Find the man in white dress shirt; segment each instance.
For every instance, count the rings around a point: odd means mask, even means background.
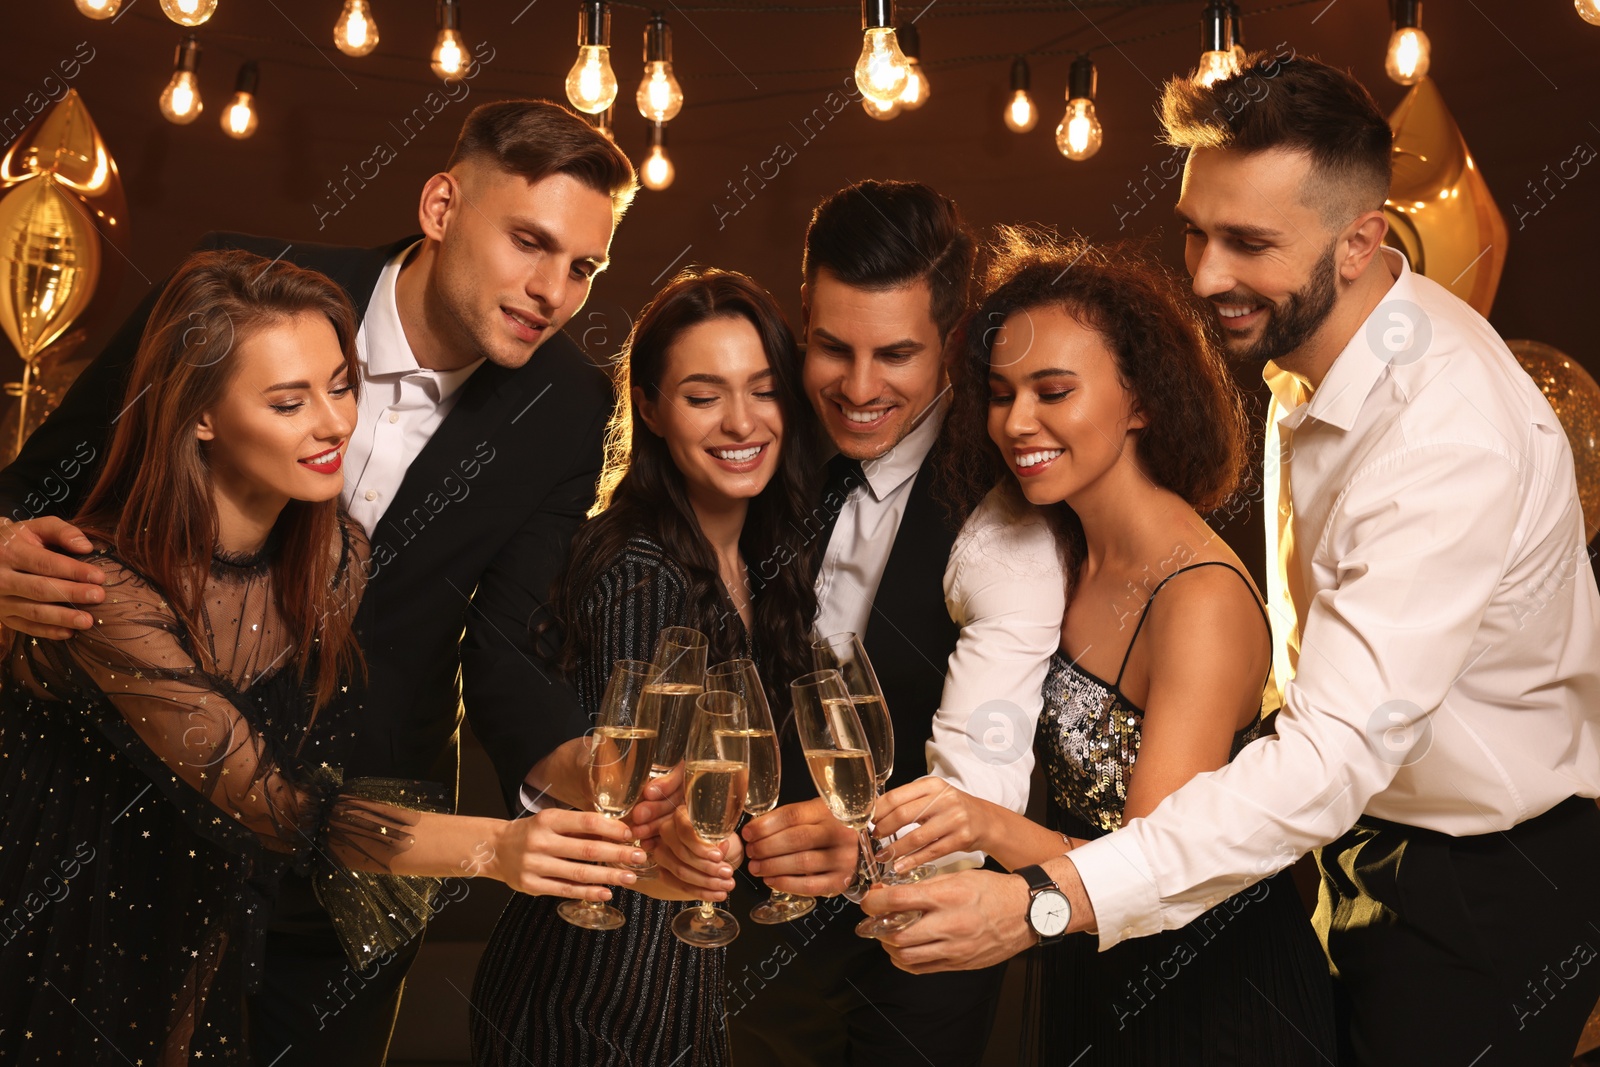
[[[1187,923],[1217,902],[1315,849],[1323,875],[1317,923],[1337,982],[1346,1063],[1565,1065],[1600,988],[1600,794],[1600,595],[1591,576],[1569,445],[1548,404],[1487,322],[1383,244],[1392,134],[1368,93],[1348,75],[1307,59],[1259,63],[1207,90],[1177,79],[1166,88],[1162,112],[1169,141],[1190,150],[1178,206],[1195,292],[1216,306],[1221,333],[1236,359],[1262,365],[1270,387],[1265,494],[1276,671],[1284,701],[1275,736],[1252,744],[1223,769],[1195,777],[1146,817],[1043,865],[1072,906],[1068,931],[1096,934],[1102,947]],[[920,922],[885,939],[897,964],[913,972],[988,966],[1036,943],[1029,888],[1019,877],[972,871],[868,896],[869,912],[923,909]]]

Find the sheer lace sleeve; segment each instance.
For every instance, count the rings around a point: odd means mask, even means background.
[[[265,848],[286,855],[297,870],[310,873],[352,959],[360,964],[404,942],[427,916],[437,880],[388,875],[394,856],[410,847],[417,812],[443,809],[419,784],[375,778],[344,782],[337,767],[303,765],[294,750],[277,739],[305,735],[311,700],[286,677],[281,685],[240,688],[228,678],[202,668],[174,614],[159,592],[112,558],[90,557],[107,571],[107,597],[93,627],[64,642],[32,643],[33,685],[96,719],[96,725],[178,805],[187,810],[196,830],[219,844],[249,855],[252,836]],[[253,664],[287,659],[293,648],[272,649],[278,635],[248,657]],[[240,636],[272,631],[270,621],[239,622]],[[252,619],[247,593],[235,604],[216,603]],[[294,696],[277,702],[261,698],[256,691],[268,689]],[[219,810],[249,834],[231,833]],[[274,717],[300,717],[298,724]]]

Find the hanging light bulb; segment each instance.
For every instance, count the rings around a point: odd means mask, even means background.
[[[346,0],[334,29],[334,42],[337,48],[346,55],[357,57],[366,55],[375,49],[379,41],[379,29],[371,13],[367,0]]]
[[[218,0],[160,0],[160,6],[169,19],[180,25],[187,27],[197,26],[207,21],[214,14]]]
[[[671,185],[675,177],[675,168],[666,152],[666,126],[664,122],[656,121],[651,124],[649,153],[640,169],[641,183],[648,189],[658,191],[663,190]]]
[[[1407,86],[1416,84],[1426,76],[1430,65],[1431,51],[1429,39],[1420,28],[1422,0],[1394,0],[1394,29],[1389,42],[1385,65],[1387,76],[1396,83]]]
[[[897,99],[906,110],[914,110],[921,107],[931,95],[931,85],[920,63],[920,34],[915,24],[905,24],[896,30],[896,38],[907,61],[907,79],[905,87]]]
[[[892,100],[886,105],[881,104],[872,98],[863,96],[861,103],[864,111],[873,118],[882,121],[887,121],[899,115],[903,110],[903,106],[898,99]]]
[[[1579,15],[1588,23],[1600,25],[1600,0],[1574,0],[1575,7]],[[79,8],[82,9],[82,3]]]
[[[75,0],[75,4],[79,12],[92,19],[101,20],[113,17],[121,7],[121,0]]]
[[[581,0],[579,7],[579,54],[566,78],[565,87],[568,100],[577,110],[590,114],[596,114],[609,108],[617,97],[618,85],[609,59],[609,39],[610,15],[604,0]]]
[[[1235,0],[1228,0],[1230,35],[1232,43],[1232,52],[1236,69],[1242,73],[1245,66],[1247,57],[1247,51],[1242,39],[1242,19],[1239,7]]]
[[[1232,48],[1231,21],[1227,7],[1221,0],[1211,0],[1202,14],[1202,55],[1194,77],[1195,81],[1208,88],[1217,81],[1241,73]]]
[[[222,113],[221,124],[223,131],[230,137],[241,140],[250,137],[256,130],[258,123],[254,102],[259,77],[257,64],[252,61],[241,65],[236,81],[236,91]]]
[[[1006,126],[1014,132],[1024,133],[1032,130],[1038,121],[1038,111],[1029,93],[1030,81],[1030,70],[1025,57],[1017,57],[1012,65],[1011,78],[1012,94],[1005,108],[1004,119]]]
[[[1097,73],[1094,63],[1086,56],[1080,55],[1073,62],[1070,69],[1066,111],[1056,131],[1057,148],[1070,160],[1082,161],[1092,157],[1101,147],[1104,132],[1097,116],[1094,103],[1097,85]]]
[[[609,140],[615,142],[613,123],[614,106],[599,113],[588,116],[591,124]]]
[[[437,7],[437,18],[439,30],[430,59],[430,67],[439,78],[447,80],[461,76],[468,64],[468,57],[459,29],[460,6],[457,0],[439,0]]]
[[[644,75],[636,94],[636,104],[642,116],[653,122],[666,122],[676,117],[683,107],[683,95],[681,87],[673,72],[671,54],[671,30],[663,15],[658,12],[652,15],[644,34]]]
[[[854,80],[864,96],[872,99],[885,108],[899,97],[904,90],[909,76],[909,62],[901,50],[893,28],[894,0],[863,0],[863,46],[854,70]]]
[[[173,75],[160,97],[160,110],[167,120],[176,124],[185,125],[193,121],[203,110],[195,75],[200,57],[200,48],[196,35],[190,34],[185,37],[176,50]]]

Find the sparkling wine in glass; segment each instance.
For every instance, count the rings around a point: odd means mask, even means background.
[[[840,672],[829,669],[804,676],[791,684],[795,719],[809,771],[820,796],[837,819],[858,833],[865,869],[876,876],[880,867],[873,859],[869,823],[877,797],[877,778],[869,738]],[[922,912],[912,911],[866,918],[855,927],[859,936],[873,938],[904,928],[921,917]]]
[[[694,834],[708,844],[719,844],[733,833],[741,816],[748,787],[750,742],[743,700],[730,691],[708,691],[698,699],[685,750],[685,805]],[[672,921],[673,934],[690,945],[707,948],[727,945],[738,936],[739,926],[732,914],[703,899],[696,907],[683,909]]]
[[[643,695],[655,672],[652,664],[621,659],[614,663],[594,728],[586,740],[585,757],[597,812],[612,819],[624,819],[638,800],[648,777],[658,739],[658,724]],[[556,907],[563,919],[585,929],[606,930],[622,927],[626,917],[617,909],[603,902],[568,899]]]
[[[698,697],[703,693],[708,643],[704,633],[689,627],[667,627],[660,631],[654,651],[652,664],[657,673],[645,690],[644,697],[659,725],[659,738],[648,773],[651,780],[668,775],[683,759],[684,746]],[[648,857],[644,864],[630,868],[642,878],[658,878],[658,867]]]
[[[707,669],[706,692],[727,691],[736,694],[743,701],[748,719],[749,777],[744,810],[752,816],[765,815],[777,806],[781,782],[780,751],[768,702],[755,663],[748,659],[735,659]],[[770,890],[768,900],[757,905],[750,911],[750,919],[761,924],[774,924],[793,920],[811,912],[816,906],[815,898]]]

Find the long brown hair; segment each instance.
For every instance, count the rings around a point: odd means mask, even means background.
[[[75,521],[87,533],[111,544],[120,559],[164,594],[181,624],[192,634],[201,632],[201,598],[217,542],[217,522],[207,450],[195,432],[200,416],[225,394],[239,361],[227,357],[252,333],[302,314],[325,315],[338,336],[352,389],[360,387],[354,348],[357,318],[348,298],[338,286],[319,273],[238,250],[196,252],[179,267],[160,296],[145,329],[129,375],[125,408],[116,422],[106,462]],[[364,583],[364,569],[351,561],[342,568],[339,500],[316,502],[291,500],[281,512],[269,540],[277,606],[297,650],[296,665],[303,683],[313,665],[316,708],[323,707],[343,679],[363,666],[352,623]],[[202,670],[214,670],[203,642],[193,643]]]

